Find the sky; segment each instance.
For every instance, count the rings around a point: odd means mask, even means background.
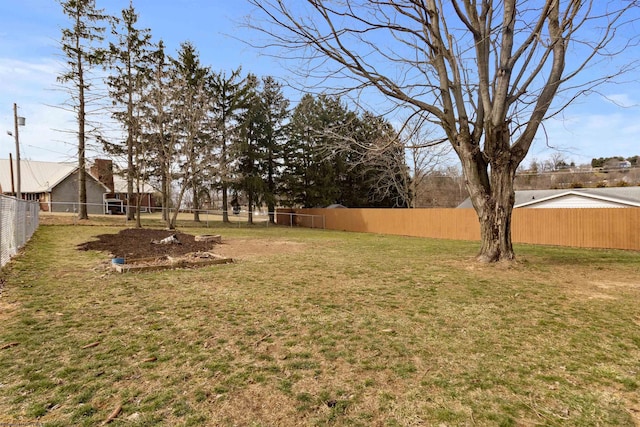
[[[19,2],[0,1],[0,128],[0,158],[8,158],[11,152],[15,157],[15,139],[6,132],[14,129],[13,103],[18,104],[18,115],[26,118],[26,125],[19,128],[21,158],[42,161],[74,161],[76,157],[76,136],[67,131],[75,127],[74,115],[60,107],[68,97],[55,80],[64,68],[59,45],[61,30],[69,24],[56,0],[23,0]],[[238,39],[251,41],[258,36],[242,26],[244,17],[252,13],[252,7],[242,0],[134,0],[134,6],[139,15],[139,27],[150,28],[154,41],[163,39],[168,55],[174,55],[182,42],[191,41],[200,53],[201,62],[216,71],[231,71],[242,65],[243,73],[251,72],[259,76],[272,75],[286,84],[292,73],[279,61],[245,44]],[[546,122],[524,162],[525,167],[533,160],[545,160],[558,151],[568,160],[580,164],[590,163],[591,158],[615,156],[629,157],[640,154],[638,139],[640,132],[640,70],[625,77],[627,82],[603,88],[569,107],[561,116]],[[129,0],[97,0],[97,6],[114,15],[129,5]],[[289,90],[284,92],[294,103],[301,94]],[[89,153],[94,157],[100,153]]]

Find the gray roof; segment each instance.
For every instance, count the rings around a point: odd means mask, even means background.
[[[40,193],[49,192],[54,187],[77,169],[77,164],[73,163],[63,163],[20,160],[21,192],[26,193]],[[0,159],[0,186],[3,192],[7,193],[11,191],[11,167],[9,159]],[[13,172],[15,185],[17,185],[17,162],[13,159]]]
[[[41,161],[21,160],[21,192],[26,193],[44,193],[49,192],[62,181],[77,170],[77,163],[67,162],[47,162]],[[11,191],[11,168],[8,159],[0,159],[0,187],[3,192],[7,193]],[[115,193],[127,193],[127,183],[126,179],[119,175],[113,174]],[[148,183],[142,182],[142,193],[155,193],[154,188]],[[14,184],[17,185],[15,178],[17,175],[16,160],[13,161]],[[105,191],[109,191],[107,187],[103,185]]]
[[[547,200],[573,195],[591,199],[594,199],[619,203],[624,205],[640,207],[640,187],[636,186],[632,187],[614,187],[592,188],[566,189],[525,190],[515,191],[515,201],[514,208],[523,207],[527,206]],[[471,208],[473,207],[469,198],[468,198],[457,207],[459,208]]]
[[[78,169],[77,163],[69,162],[47,162],[41,161],[21,160],[21,192],[26,193],[44,193],[51,192],[53,188]],[[4,193],[11,192],[11,169],[9,159],[0,159],[0,187]],[[127,182],[125,178],[119,175],[113,174],[115,193],[127,193]],[[147,182],[142,182],[142,193],[154,193],[155,189]],[[13,159],[14,188],[17,183],[14,179],[17,175],[16,161]],[[102,184],[106,193],[110,190]]]

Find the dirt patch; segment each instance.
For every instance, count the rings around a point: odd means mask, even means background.
[[[97,240],[88,242],[78,245],[78,250],[95,250],[109,253],[114,257],[120,257],[128,259],[150,258],[168,256],[177,257],[196,252],[209,252],[214,250],[216,243],[196,241],[194,235],[169,230],[147,229],[137,229],[133,228],[121,230],[118,234],[104,234],[97,236]],[[161,244],[153,243],[174,235],[179,243],[167,244]]]
[[[79,250],[94,250],[109,253],[113,257],[122,257],[126,259],[158,258],[160,260],[169,257],[184,257],[190,254],[206,253],[210,252],[220,256],[240,260],[258,256],[264,256],[272,254],[296,252],[305,248],[307,244],[281,239],[265,239],[227,238],[223,235],[221,244],[206,242],[196,241],[194,235],[174,231],[154,229],[125,229],[116,234],[105,234],[97,236],[96,240],[77,245]],[[153,244],[152,241],[158,241],[175,234],[180,244],[167,245],[161,244]]]

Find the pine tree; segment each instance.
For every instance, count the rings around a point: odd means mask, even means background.
[[[110,43],[111,70],[116,74],[108,77],[107,82],[112,100],[115,107],[113,115],[116,120],[121,123],[125,131],[126,139],[125,149],[127,161],[127,218],[131,220],[136,217],[136,227],[141,227],[140,214],[140,197],[134,198],[134,179],[140,182],[141,166],[138,161],[134,162],[134,155],[137,160],[145,157],[141,156],[144,151],[142,146],[140,122],[138,118],[141,114],[143,91],[146,87],[151,72],[149,51],[151,47],[151,37],[150,30],[136,28],[138,16],[131,2],[127,9],[122,10],[122,18],[118,20],[120,27],[114,31],[117,36],[117,44]],[[140,194],[139,187],[137,193]]]
[[[224,73],[219,73],[213,76],[211,90],[211,95],[213,106],[214,118],[213,123],[214,137],[218,145],[218,171],[220,187],[222,195],[223,222],[229,222],[228,209],[228,191],[233,179],[232,172],[233,168],[232,147],[238,140],[241,126],[240,117],[247,108],[247,86],[245,80],[241,78],[241,69],[237,68],[228,76]]]
[[[150,174],[160,182],[161,194],[162,217],[169,229],[172,225],[169,209],[171,208],[172,170],[176,155],[175,142],[175,133],[171,132],[170,126],[171,106],[171,85],[169,81],[169,65],[164,48],[164,42],[160,40],[155,49],[151,51],[149,55],[151,72],[147,75],[148,79],[146,82],[141,101],[141,127],[143,135],[143,139],[147,153],[146,160]]]
[[[243,192],[246,196],[248,208],[248,222],[252,225],[254,208],[259,204],[264,193],[265,187],[261,174],[264,158],[263,148],[267,130],[266,115],[266,109],[258,89],[259,82],[255,76],[250,73],[245,80],[245,85],[243,89],[244,97],[247,107],[240,118],[240,137],[234,147],[233,153],[237,164],[237,177],[234,187],[236,191]]]
[[[264,111],[265,128],[262,142],[263,160],[262,158],[263,178],[265,182],[264,197],[267,207],[270,222],[275,222],[274,214],[276,206],[278,188],[277,183],[279,177],[282,164],[282,160],[283,148],[286,142],[286,121],[289,116],[289,100],[285,98],[282,92],[282,85],[276,81],[273,77],[267,76],[262,79],[262,89],[260,95],[261,101]]]
[[[353,147],[352,166],[357,172],[361,185],[361,192],[366,196],[365,207],[408,207],[411,198],[409,169],[406,163],[405,149],[397,133],[391,124],[387,120],[366,111],[359,119],[359,131],[356,138],[358,142]]]
[[[316,98],[311,95],[307,94],[302,99],[293,112],[289,128],[289,140],[286,148],[283,180],[283,191],[287,204],[306,207],[320,207],[339,202],[340,196],[340,179],[339,175],[344,169],[342,157],[333,151],[334,141],[350,118],[339,99],[322,95]]]
[[[177,59],[171,59],[171,82],[173,126],[173,132],[180,148],[180,156],[183,162],[180,172],[181,183],[177,203],[179,207],[188,187],[192,190],[194,213],[194,220],[199,221],[199,196],[201,185],[201,169],[203,165],[202,157],[205,137],[202,132],[206,127],[210,106],[207,87],[211,78],[210,69],[201,65],[198,53],[192,43],[186,42],[181,44]],[[171,221],[173,226],[177,217],[177,209]]]

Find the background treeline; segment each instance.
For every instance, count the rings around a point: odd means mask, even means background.
[[[131,198],[143,181],[151,182],[160,190],[162,207],[186,206],[193,209],[196,221],[200,209],[222,209],[228,221],[228,210],[240,204],[247,207],[250,215],[256,207],[265,207],[272,213],[276,206],[314,207],[340,204],[350,207],[408,207],[411,199],[410,173],[399,136],[389,122],[372,114],[353,111],[337,97],[305,94],[293,109],[283,90],[283,85],[272,77],[243,74],[241,68],[230,71],[215,71],[201,62],[197,48],[188,42],[183,42],[175,56],[168,55],[162,42],[152,43],[149,30],[136,29],[137,14],[131,5],[119,18],[111,17],[114,39],[105,52],[112,116],[122,128],[123,139],[102,137],[103,149],[115,157],[127,158],[122,168],[127,178]],[[176,219],[167,217],[168,224],[173,224]]]

